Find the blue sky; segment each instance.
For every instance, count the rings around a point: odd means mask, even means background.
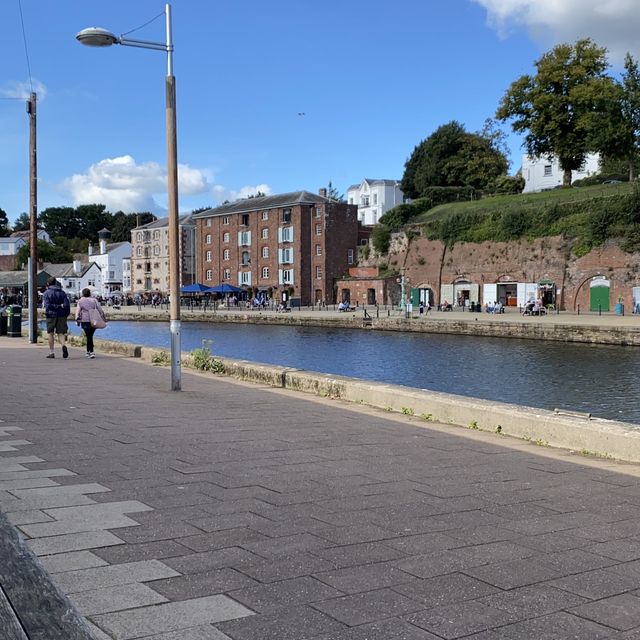
[[[364,178],[400,178],[413,147],[441,125],[455,118],[472,131],[479,130],[513,80],[532,70],[534,61],[554,43],[589,36],[610,49],[614,63],[629,49],[637,56],[636,35],[640,29],[636,0],[394,0],[176,0],[172,3],[180,174],[180,209],[184,212],[253,193],[258,188],[268,193],[320,188],[330,181],[341,191]],[[20,17],[21,3],[33,85],[38,93],[38,208],[104,202],[110,210],[163,212],[166,202],[166,154],[164,96],[165,53],[118,46],[99,50],[81,46],[73,36],[84,27],[101,26],[120,34],[136,28],[164,11],[164,3],[157,0],[20,0],[4,0],[0,9],[0,204],[11,220],[28,209],[28,120],[23,99],[30,89]],[[130,37],[164,42],[164,20],[162,16]],[[510,135],[512,173],[521,165],[520,139]]]

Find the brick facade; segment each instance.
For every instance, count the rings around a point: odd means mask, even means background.
[[[244,288],[252,293],[263,292],[279,302],[286,295],[305,305],[321,302],[332,304],[336,298],[336,280],[346,274],[351,262],[355,264],[357,245],[357,207],[332,201],[324,197],[302,191],[272,196],[242,200],[196,214],[197,280],[212,287],[225,283]]]

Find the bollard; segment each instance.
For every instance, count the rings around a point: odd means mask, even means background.
[[[580,315],[580,306],[578,303],[577,308],[577,315]]]
[[[598,311],[600,317],[602,312],[602,311],[600,303],[598,306]]]

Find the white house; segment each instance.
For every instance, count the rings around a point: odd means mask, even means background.
[[[61,264],[45,263],[42,268],[46,272],[57,279],[65,292],[73,299],[79,298],[83,289],[88,287],[93,292],[100,293],[99,288],[102,279],[100,267],[94,262],[87,264],[83,264],[78,260],[74,260],[74,262]]]
[[[53,244],[51,240],[50,236],[46,230],[38,228],[37,231],[37,239],[48,243],[49,244]],[[10,234],[13,238],[23,238],[26,242],[30,241],[30,230],[24,230],[22,231],[16,231]]]
[[[524,154],[522,161],[522,175],[525,181],[524,193],[538,192],[549,189],[552,189],[563,184],[563,172],[556,157],[543,157],[535,158]],[[580,170],[572,172],[572,182],[596,174],[600,171],[600,158],[599,154],[589,154]]]
[[[358,205],[358,220],[364,225],[368,226],[377,224],[382,214],[405,201],[403,193],[399,187],[399,181],[387,179],[364,179],[361,183],[350,186],[347,191],[347,203]]]
[[[117,243],[107,244],[107,241],[111,236],[110,230],[104,229],[98,232],[99,244],[98,253],[94,253],[93,248],[90,244],[88,252],[90,262],[93,261],[100,267],[101,273],[101,279],[100,284],[96,286],[98,294],[104,297],[108,297],[114,292],[123,292],[123,263],[125,259],[131,259],[131,243],[127,241]]]
[[[22,238],[20,237],[2,237],[0,240],[0,256],[13,256],[17,255],[21,247],[28,243]]]

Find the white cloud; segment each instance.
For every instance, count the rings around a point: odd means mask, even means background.
[[[29,100],[32,89],[37,95],[37,101],[42,102],[45,98],[47,94],[47,89],[45,85],[34,78],[32,83],[16,81],[7,83],[2,87],[0,87],[0,97],[8,98]]]
[[[104,159],[90,166],[86,173],[74,175],[66,179],[59,185],[61,190],[69,194],[75,205],[90,203],[101,203],[106,205],[108,210],[130,212],[146,211],[161,212],[163,207],[156,202],[154,196],[166,194],[167,182],[166,169],[154,161],[138,164],[132,156],[126,155],[120,157]],[[205,172],[180,163],[178,170],[179,192],[183,195],[194,195],[208,192],[211,188]]]
[[[487,10],[489,24],[498,30],[501,35],[507,34],[511,26],[524,26],[529,29],[531,36],[545,46],[552,46],[561,42],[573,42],[578,39],[588,37],[594,40],[598,45],[607,47],[611,63],[619,65],[626,52],[631,52],[636,58],[640,52],[640,41],[637,34],[640,30],[640,12],[637,0],[472,0]]]
[[[221,185],[215,185],[212,190],[214,196],[219,204],[227,200],[231,202],[240,199],[246,198],[259,192],[269,195],[272,195],[272,188],[267,184],[263,183],[253,186],[247,185],[236,191],[227,189]]]

